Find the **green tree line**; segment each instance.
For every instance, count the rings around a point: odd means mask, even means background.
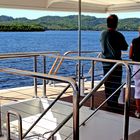
[[[44,27],[40,26],[42,25],[32,24],[21,24],[23,23],[14,24],[16,23],[12,24],[2,24],[4,23],[0,24],[0,31],[13,31],[11,32],[18,31],[45,31]]]
[[[78,17],[75,15],[71,15],[69,16],[62,17],[58,16],[46,16],[42,17],[32,20],[25,18],[16,18],[5,16],[0,16],[0,31],[36,31],[55,30],[77,30],[78,28]],[[97,18],[93,16],[88,16],[82,15],[81,20],[81,26],[82,30],[93,30],[98,31],[106,29],[106,18]],[[140,25],[140,18],[126,18],[124,19],[120,19],[119,21],[118,30],[127,31],[133,31],[137,30]]]

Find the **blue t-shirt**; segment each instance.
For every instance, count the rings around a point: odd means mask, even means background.
[[[102,53],[102,58],[108,59],[121,60],[121,50],[126,50],[128,49],[128,45],[123,35],[119,32],[115,30],[106,30],[101,33],[100,43],[101,41]]]

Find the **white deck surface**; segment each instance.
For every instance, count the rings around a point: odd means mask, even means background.
[[[55,87],[57,90],[57,92],[60,92],[62,87],[64,86],[58,86],[54,87],[52,86],[47,90],[47,94],[50,100],[46,99],[32,99],[33,93],[33,87],[26,87],[3,90],[0,91],[1,97],[1,104],[5,106],[4,107],[2,111],[3,112],[12,108],[18,109],[19,112],[21,112],[23,119],[23,129],[25,130],[29,128],[29,127],[45,108],[51,103],[53,99],[56,94],[53,92]],[[118,114],[113,113],[99,110],[86,124],[85,126],[81,126],[80,131],[80,140],[120,140],[123,136],[123,116]],[[62,121],[72,110],[72,105],[73,104],[60,101],[51,109],[49,113],[44,116],[42,120],[38,123],[36,128],[33,129],[33,133],[42,133],[47,131],[51,129],[52,131],[56,126],[56,125]],[[66,125],[57,135],[57,140],[62,140],[68,136],[72,131],[72,120],[70,120]],[[130,117],[130,125],[129,134],[130,134],[140,129],[140,120],[135,118]],[[87,107],[82,107],[80,113],[80,122],[82,122],[87,116],[93,112],[92,110],[91,110]],[[42,96],[42,90],[39,86],[38,92],[39,90],[39,96]],[[18,127],[16,126],[11,129],[15,133],[17,133],[14,129]],[[12,124],[13,122],[14,126],[17,121],[12,120]],[[33,110],[34,106],[38,106],[38,109],[34,109]],[[0,138],[0,140],[6,140],[6,138]],[[70,94],[71,90],[70,90],[66,93]],[[23,109],[26,109],[23,114]],[[4,125],[5,125],[5,121],[3,120]],[[32,138],[35,140],[38,138]],[[31,104],[33,105],[29,105],[29,103]]]

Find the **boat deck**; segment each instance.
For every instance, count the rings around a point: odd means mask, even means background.
[[[34,96],[34,87],[32,86],[28,86],[30,87],[23,87],[7,89],[0,90],[0,93],[1,105],[15,104],[19,102],[24,101],[28,99],[32,99]],[[117,132],[120,128],[119,127],[121,126],[121,131],[119,131],[119,136],[122,131],[123,121],[123,112],[123,105],[120,105],[120,107],[115,113],[110,110],[107,106],[106,103],[95,115],[95,119],[90,120],[94,122],[91,123],[96,123],[97,119],[99,122],[100,123],[104,124],[105,128],[107,123],[108,128],[113,125],[117,122]],[[140,123],[138,119],[134,117],[135,106],[134,103],[134,99],[131,99],[131,105],[130,116],[131,114],[130,121],[130,135],[131,133],[130,140],[131,140],[131,136],[133,140],[134,137],[138,138],[139,134]],[[47,99],[55,99],[55,98],[64,88],[67,84],[58,83],[54,85],[47,85],[46,92]],[[95,108],[105,99],[104,92],[104,86],[97,91],[95,98]],[[71,105],[72,101],[72,89],[70,88],[61,98],[60,100],[63,101],[69,102]],[[42,85],[39,85],[38,88],[38,96],[40,99],[43,95],[43,90]],[[84,92],[85,94],[89,92],[90,90],[90,82],[85,82],[85,90]],[[88,100],[85,104],[86,109],[88,106],[89,108],[89,102]],[[98,128],[97,130],[94,130],[96,135],[100,136],[98,131],[98,134],[97,132]],[[95,140],[101,140],[101,137],[96,137],[97,139]],[[4,140],[7,138],[0,138],[0,140]],[[104,116],[104,118],[100,120],[98,119]],[[102,140],[104,137],[105,133],[103,133]],[[118,137],[121,139],[122,134]],[[83,130],[83,128],[81,128],[81,133]],[[105,139],[103,140],[108,140],[108,137]],[[90,127],[92,126],[88,126],[91,128],[89,129],[94,129]],[[82,135],[83,139],[81,140],[84,140],[84,138]],[[81,99],[84,97],[80,97]],[[115,139],[113,140],[117,140],[119,139]],[[88,134],[84,136],[86,136],[89,134],[87,133]],[[137,140],[139,139],[134,139]],[[111,119],[111,123],[110,121]]]
[[[0,90],[0,99],[1,105],[7,104],[13,102],[11,103],[15,103],[23,100],[30,99],[34,98],[34,86],[25,86],[27,87],[22,87],[6,89]],[[62,91],[67,84],[63,83],[56,83],[58,84],[54,84],[48,85],[46,87],[46,97],[49,99],[55,99],[58,94]],[[94,97],[94,106],[95,108],[101,104],[105,99],[104,88],[104,86],[102,86],[96,93]],[[72,90],[71,88],[66,91],[66,92],[60,99],[60,100],[70,102],[72,103]],[[131,97],[130,116],[135,117],[134,113],[135,111],[135,100],[132,98]],[[90,90],[91,84],[90,86],[90,81],[86,81],[88,82],[85,82],[84,93],[87,94]],[[43,97],[43,90],[42,85],[39,85],[37,89],[38,96],[39,98]],[[123,106],[121,103],[118,109],[116,107],[116,111],[115,113],[123,114]],[[105,104],[101,109],[101,110],[105,110],[110,112],[112,110]],[[88,100],[84,105],[89,107],[90,105],[90,100]],[[83,96],[81,96],[80,98],[82,101],[83,97]],[[133,93],[133,90],[132,91]]]

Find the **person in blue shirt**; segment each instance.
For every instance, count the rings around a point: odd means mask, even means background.
[[[107,30],[102,31],[100,38],[101,48],[102,48],[101,57],[105,59],[120,60],[121,60],[121,52],[122,50],[126,50],[128,49],[128,45],[123,34],[117,31],[118,19],[117,15],[113,14],[107,18]],[[105,86],[105,93],[107,99],[114,91],[120,87],[122,79],[122,66],[120,66],[116,69],[114,70],[104,84]],[[118,99],[120,94],[120,90],[118,90],[118,92],[107,101],[108,106],[113,107],[118,107]],[[106,75],[109,70],[114,66],[114,63],[111,63],[103,62],[103,74]]]

